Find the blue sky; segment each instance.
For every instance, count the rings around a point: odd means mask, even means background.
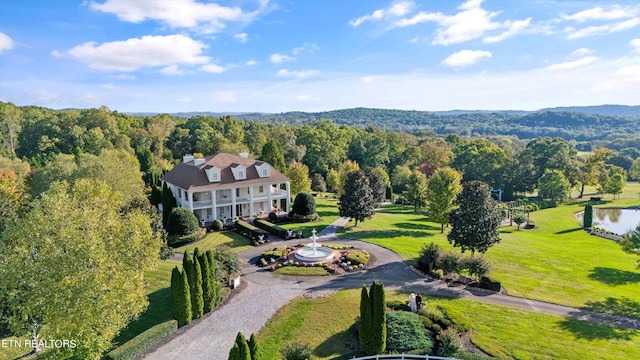
[[[56,109],[106,106],[121,112],[149,111],[154,112],[203,111],[263,112],[318,111],[357,107],[367,107],[418,110],[483,109],[516,109],[529,110],[557,106],[612,104],[640,105],[640,4],[636,1],[472,0],[394,1],[360,0],[75,0],[4,0],[0,2],[0,100],[22,105],[38,105]]]

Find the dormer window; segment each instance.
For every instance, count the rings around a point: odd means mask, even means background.
[[[270,176],[270,168],[269,164],[259,161],[255,163],[255,165],[258,175],[262,178],[266,178]]]
[[[220,169],[215,166],[208,166],[205,168],[205,172],[210,183],[211,182],[219,182],[220,180]]]
[[[246,178],[246,170],[245,166],[238,164],[232,164],[230,167],[234,176],[235,180],[245,180]]]

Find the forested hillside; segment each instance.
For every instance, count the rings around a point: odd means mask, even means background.
[[[362,108],[346,109],[323,112],[290,112],[275,114],[251,113],[234,114],[197,112],[172,114],[172,116],[188,118],[194,116],[214,116],[233,115],[238,119],[273,124],[283,124],[299,126],[315,122],[321,119],[330,119],[336,124],[354,126],[361,128],[372,126],[385,130],[395,130],[407,132],[433,132],[437,134],[456,134],[464,136],[513,135],[525,140],[543,136],[561,137],[568,140],[574,139],[579,141],[601,139],[618,134],[640,134],[640,106],[622,106],[606,105],[595,107],[586,107],[558,108],[535,112],[517,111],[469,111],[459,110],[443,112],[414,111]],[[604,114],[624,114],[633,116],[606,115]]]

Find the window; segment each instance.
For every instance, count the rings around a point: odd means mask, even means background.
[[[241,170],[239,172],[239,179],[244,179],[245,177],[244,172],[245,171]]]
[[[236,188],[236,197],[239,197],[240,195],[240,189],[238,188]]]
[[[262,176],[264,177],[268,177],[268,169],[264,169],[263,167],[262,172]]]
[[[262,186],[259,186],[259,193],[263,193],[264,191],[264,186],[260,185]]]
[[[214,173],[213,171],[212,176],[213,181],[218,181],[218,175],[215,171]]]

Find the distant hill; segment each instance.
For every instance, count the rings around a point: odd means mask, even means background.
[[[562,107],[548,108],[539,110],[539,112],[544,112],[548,111],[557,112],[573,112],[593,114],[601,115],[616,116],[640,116],[640,105],[629,106],[627,105],[600,105],[596,106],[584,106],[566,107]]]
[[[196,115],[217,117],[231,115],[238,119],[273,124],[284,124],[300,126],[315,122],[321,119],[329,119],[338,124],[364,128],[371,126],[386,130],[393,130],[410,132],[429,131],[439,134],[455,134],[473,136],[502,135],[513,135],[523,139],[528,139],[544,136],[561,137],[566,139],[585,140],[602,139],[610,135],[640,135],[640,106],[608,105],[582,107],[564,107],[545,109],[538,111],[506,110],[489,111],[485,110],[458,110],[434,112],[367,108],[357,108],[318,112],[251,113],[211,112],[188,112],[169,114],[175,117],[188,118]],[[154,115],[146,113],[142,116]],[[141,113],[131,114],[141,116]]]

